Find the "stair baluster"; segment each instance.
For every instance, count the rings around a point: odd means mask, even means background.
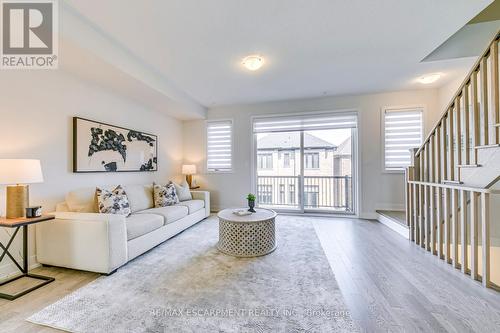
[[[474,280],[481,281],[484,287],[500,288],[490,281],[490,196],[500,192],[486,187],[472,187],[462,183],[462,176],[466,168],[481,167],[478,163],[478,148],[500,145],[500,105],[498,45],[500,38],[500,30],[474,66],[436,124],[426,138],[420,148],[411,151],[411,165],[406,172],[406,200],[407,222],[411,241],[467,274]]]

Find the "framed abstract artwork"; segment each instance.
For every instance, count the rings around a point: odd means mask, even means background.
[[[77,173],[96,172],[128,172],[157,171],[158,136],[134,130],[77,117],[73,117],[73,172]]]

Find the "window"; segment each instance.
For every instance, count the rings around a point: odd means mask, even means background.
[[[290,184],[289,187],[289,203],[291,204],[295,204],[295,184]]]
[[[252,146],[252,187],[258,196],[261,207],[272,207],[278,210],[287,210],[304,213],[310,212],[353,213],[351,201],[355,203],[357,198],[356,187],[357,174],[354,161],[357,162],[357,138],[358,116],[356,111],[333,112],[326,112],[279,115],[268,115],[251,117],[253,129]],[[344,179],[344,175],[349,177],[348,185],[337,188],[336,184]],[[343,204],[346,196],[349,204]],[[273,188],[263,186],[259,185],[271,185]]]
[[[261,169],[272,169],[273,167],[273,157],[272,153],[267,153],[263,154],[258,154],[258,168]]]
[[[272,204],[272,185],[258,185],[258,200],[260,204]]]
[[[423,132],[423,108],[406,108],[404,109],[386,109],[384,112],[384,167],[386,171],[399,171],[403,170],[410,165],[411,159],[410,148],[417,148],[422,144]]]
[[[284,153],[283,158],[283,167],[286,168],[290,168],[290,153]]]
[[[232,120],[222,120],[220,121],[211,121],[207,122],[207,172],[232,172]]]
[[[305,168],[308,169],[319,169],[319,153],[315,152],[316,153],[306,153],[304,154],[305,164]]]
[[[319,186],[317,185],[305,185],[304,188],[304,206],[311,207],[317,207],[318,205]]]
[[[284,204],[285,202],[285,186],[284,184],[280,184],[279,186],[280,192],[279,191],[280,199],[280,204]]]

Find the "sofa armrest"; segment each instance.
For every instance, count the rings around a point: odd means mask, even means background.
[[[89,213],[68,212],[54,212],[53,214],[56,219],[69,220],[91,221],[102,222],[121,221],[125,222],[125,216],[121,215],[113,214]]]
[[[206,191],[190,191],[193,199],[200,200],[204,200],[205,204],[205,217],[208,217],[210,214],[210,192]]]
[[[44,264],[103,273],[110,273],[128,261],[126,224],[124,216],[108,214],[61,212],[55,212],[55,219],[36,225],[36,237],[37,261]]]

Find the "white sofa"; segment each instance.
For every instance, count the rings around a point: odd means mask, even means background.
[[[36,238],[37,260],[42,264],[96,272],[110,274],[124,264],[207,217],[210,213],[210,203],[209,192],[201,191],[191,191],[193,200],[183,201],[176,205],[159,208],[153,208],[153,190],[152,185],[133,185],[124,187],[128,197],[132,212],[128,218],[120,215],[96,213],[97,209],[95,194],[95,187],[71,192],[66,196],[66,201],[57,205],[54,220],[36,225]]]

